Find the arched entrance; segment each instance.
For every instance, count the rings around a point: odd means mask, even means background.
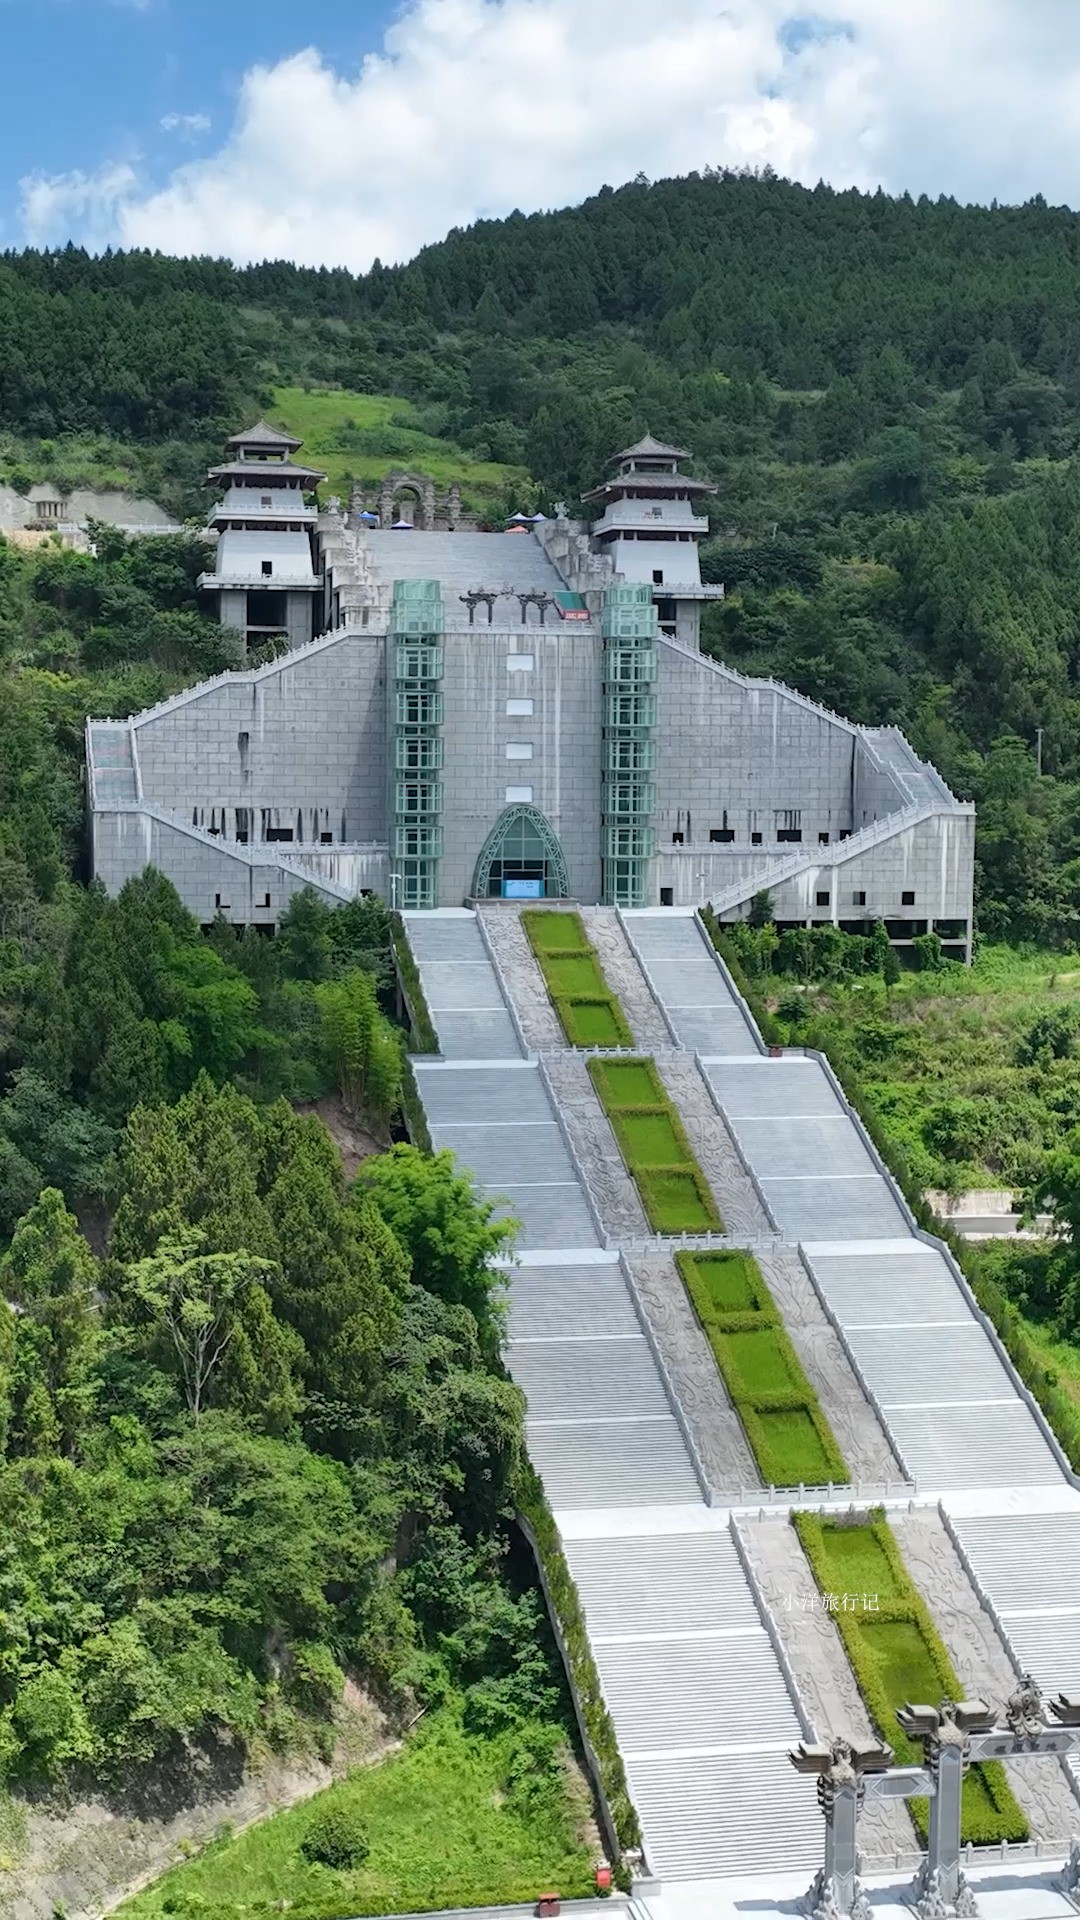
[[[505,808],[488,837],[476,866],[473,893],[475,898],[556,898],[569,896],[569,885],[565,860],[559,841],[550,824],[540,810],[530,805],[519,804]]]

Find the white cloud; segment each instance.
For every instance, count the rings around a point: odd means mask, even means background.
[[[159,124],[165,132],[177,132],[184,136],[196,136],[209,130],[212,124],[210,116],[202,112],[188,113],[170,112],[161,117]]]
[[[71,236],[92,247],[103,246],[114,238],[123,210],[138,193],[139,179],[134,167],[126,161],[107,164],[91,175],[78,170],[52,177],[39,174],[25,177],[20,183],[22,194],[22,219],[27,241],[32,245],[46,245]]]
[[[229,137],[213,156],[179,167],[156,189],[121,167],[26,182],[24,217],[30,238],[93,237],[187,253],[224,253],[238,260],[279,257],[366,267],[374,256],[396,261],[474,218],[564,204],[643,171],[652,178],[711,165],[765,164],[804,180],[1016,200],[1038,191],[1075,204],[1080,197],[1080,43],[1063,0],[823,0],[813,7],[783,0],[573,0],[412,0],[356,75],[340,75],[312,48],[247,72]]]

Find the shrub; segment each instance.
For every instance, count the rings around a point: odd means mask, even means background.
[[[390,919],[390,935],[399,983],[410,1019],[414,1051],[421,1053],[439,1053],[439,1042],[426,1001],[418,969],[408,941],[404,922],[400,914],[395,912]]]
[[[336,1801],[318,1810],[311,1818],[301,1841],[301,1851],[306,1861],[337,1869],[348,1869],[361,1865],[369,1854],[369,1843],[365,1826],[359,1812],[346,1801]]]
[[[706,1254],[677,1252],[676,1265],[743,1428],[763,1480],[770,1485],[816,1485],[846,1482],[850,1477],[838,1445],[782,1322],[763,1275],[749,1254],[732,1250]]]

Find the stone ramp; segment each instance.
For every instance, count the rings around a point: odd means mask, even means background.
[[[693,917],[646,910],[624,912],[621,917],[627,938],[665,1012],[680,1045],[694,1052],[754,1055],[760,1052],[760,1041],[730,989],[710,945]]]
[[[437,912],[409,912],[403,918],[443,1058],[450,1059],[520,1059],[521,1049],[494,970],[473,914],[462,910],[445,910]]]
[[[893,1526],[904,1559],[926,1602],[960,1681],[963,1698],[982,1700],[1001,1711],[1018,1680],[1004,1645],[977,1596],[938,1510],[926,1508],[894,1516]],[[1057,1757],[1049,1756],[1006,1767],[1010,1785],[1028,1820],[1034,1842],[1059,1847],[1066,1852],[1080,1825],[1080,1807],[1063,1764]],[[1058,1567],[1071,1562],[1073,1573],[1080,1573],[1080,1532]],[[1074,1619],[1074,1630],[1080,1630],[1080,1613]],[[1080,1660],[1074,1670],[1080,1676]]]
[[[752,1858],[806,1870],[816,1864],[822,1836],[812,1783],[795,1774],[786,1755],[803,1731],[728,1527],[647,1537],[572,1538],[565,1548],[580,1595],[604,1690],[616,1723],[632,1797],[641,1817],[654,1870],[667,1879],[744,1871]]]

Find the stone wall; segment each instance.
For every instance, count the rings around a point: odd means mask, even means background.
[[[852,827],[852,785],[856,729],[777,686],[746,681],[662,638],[658,644],[657,809],[654,819],[659,850],[671,845],[671,833],[680,831],[707,848],[711,829],[733,829],[737,849],[749,849],[753,832],[761,832],[763,858],[786,851],[775,843],[778,814],[789,811],[798,814],[804,843],[815,844],[820,831],[834,839]]]
[[[188,816],[188,809],[227,810],[230,830],[236,807],[251,810],[256,837],[262,809],[270,811],[275,825],[289,827],[298,811],[317,809],[328,818],[335,839],[351,843],[386,842],[387,826],[386,641],[381,635],[352,633],[312,647],[273,666],[213,683],[134,727],[144,800]]]
[[[126,880],[151,863],[169,877],[189,911],[204,925],[220,914],[235,924],[271,926],[281,916],[294,894],[310,884],[332,904],[339,904],[343,893],[317,872],[294,872],[274,863],[271,848],[265,861],[244,860],[242,850],[231,851],[227,842],[209,842],[202,836],[142,811],[95,812],[92,827],[94,873],[112,895],[118,892]],[[371,852],[365,856],[364,884],[379,892],[386,892],[386,855]]]
[[[445,705],[444,850],[440,878],[440,905],[459,905],[471,894],[476,864],[488,834],[508,804],[508,789],[531,789],[531,803],[543,811],[563,846],[572,896],[593,903],[600,894],[601,738],[601,646],[594,629],[562,626],[557,630],[532,627],[518,631],[482,628],[447,635],[443,688]],[[508,716],[507,701],[511,697],[533,700],[532,716]],[[532,747],[532,758],[507,760],[509,744]],[[509,660],[531,659],[532,668],[511,670]]]

